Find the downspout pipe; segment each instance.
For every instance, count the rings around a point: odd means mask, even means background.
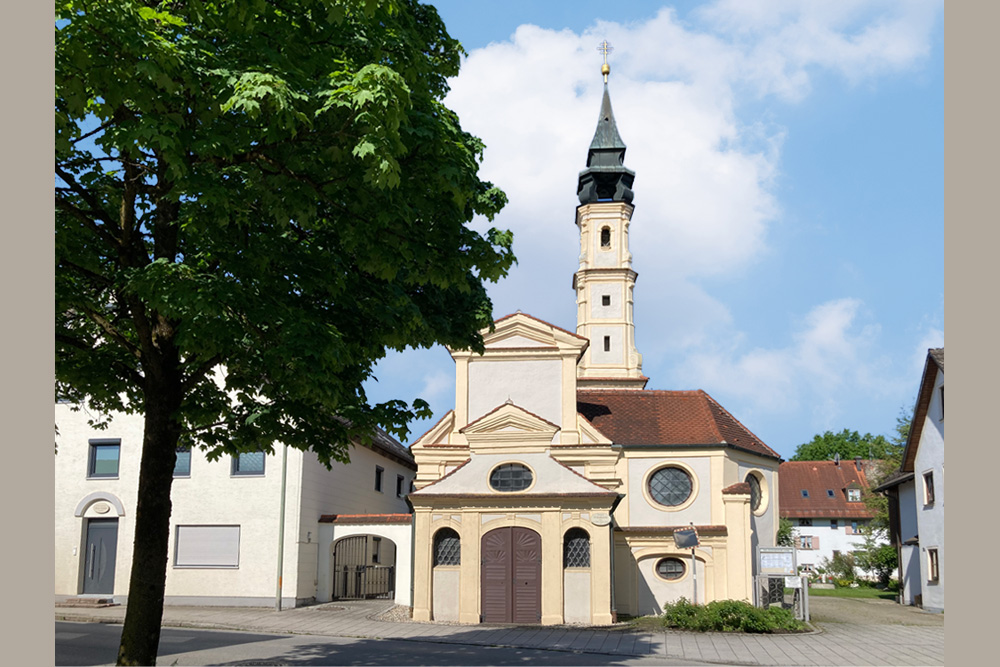
[[[282,589],[283,567],[283,549],[284,543],[285,521],[286,488],[287,476],[287,462],[288,446],[283,444],[280,501],[279,518],[276,587],[276,595],[275,606],[277,611],[282,611]]]
[[[614,532],[615,523],[614,516],[614,512],[620,503],[626,496],[623,494],[618,494],[609,510],[609,514],[612,519],[609,525],[610,572],[610,591],[611,611],[613,622],[617,622],[617,611],[616,606],[615,585]]]

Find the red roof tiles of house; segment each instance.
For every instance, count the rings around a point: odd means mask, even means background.
[[[854,461],[845,460],[838,463],[831,461],[790,461],[781,463],[779,467],[779,500],[780,516],[791,518],[872,518],[872,514],[862,501],[848,501],[847,488],[868,489],[868,483],[863,465],[859,468]],[[804,489],[809,496],[802,495]]]
[[[578,390],[577,395],[577,410],[599,430],[616,444],[629,445],[690,446],[727,446],[776,459],[781,457],[752,433],[704,391],[626,390]]]

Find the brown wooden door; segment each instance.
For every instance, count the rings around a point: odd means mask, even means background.
[[[494,623],[536,623],[540,622],[541,576],[541,538],[534,530],[518,527],[507,527],[493,530],[484,535],[481,542],[482,559],[481,576],[483,621]]]

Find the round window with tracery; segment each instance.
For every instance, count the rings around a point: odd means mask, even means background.
[[[501,492],[512,492],[521,491],[531,486],[533,479],[532,471],[524,465],[513,463],[499,465],[491,472],[489,480],[490,486],[495,490]]]
[[[759,510],[761,504],[762,496],[760,481],[755,474],[751,473],[747,475],[746,480],[750,488],[750,498],[751,510],[755,512]]]
[[[681,468],[673,467],[665,467],[654,472],[649,479],[648,488],[651,497],[659,504],[670,507],[683,504],[691,495],[693,486],[691,476]]]

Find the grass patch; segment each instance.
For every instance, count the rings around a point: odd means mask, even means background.
[[[662,631],[664,626],[662,617],[656,616],[639,616],[641,617],[622,618],[628,623],[629,627],[637,631],[644,632],[657,632]]]
[[[878,599],[895,600],[897,596],[895,592],[868,587],[860,587],[854,588],[849,587],[829,589],[809,588],[809,597],[827,597],[850,598]]]

